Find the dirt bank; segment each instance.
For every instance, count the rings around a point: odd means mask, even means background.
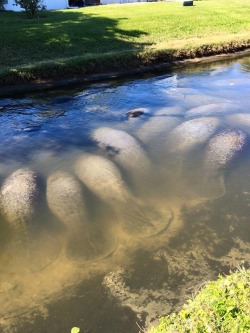
[[[192,50],[188,50],[179,51],[174,54],[166,53],[166,51],[158,51],[154,53],[141,56],[139,55],[132,55],[125,59],[118,59],[112,65],[110,61],[106,67],[104,62],[92,62],[92,65],[77,74],[69,69],[65,69],[56,75],[52,73],[45,73],[44,77],[32,78],[23,82],[20,78],[15,80],[11,80],[7,84],[4,80],[0,86],[0,97],[12,96],[31,92],[42,91],[64,87],[81,84],[129,77],[146,73],[154,73],[182,68],[189,66],[200,64],[216,62],[226,60],[234,59],[250,55],[250,41],[245,43],[221,45],[221,47],[216,49],[208,46]]]

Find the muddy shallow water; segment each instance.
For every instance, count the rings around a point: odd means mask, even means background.
[[[250,257],[250,97],[250,59],[244,58],[237,61],[217,64],[183,71],[116,82],[108,82],[47,93],[0,100],[0,180],[1,184],[0,257],[0,331],[21,333],[70,332],[71,327],[78,326],[82,332],[96,333],[125,332],[136,333],[141,328],[156,324],[159,317],[179,309],[188,297],[195,293],[202,284],[234,269],[243,262],[248,268]],[[138,117],[130,117],[125,113],[136,109]]]

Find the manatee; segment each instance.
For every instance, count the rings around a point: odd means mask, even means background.
[[[229,116],[225,118],[226,123],[231,126],[235,128],[240,129],[244,131],[249,134],[250,134],[250,114],[246,113],[238,113]]]
[[[213,96],[203,94],[199,94],[197,95],[189,95],[185,96],[184,103],[185,106],[188,107],[193,107],[200,106],[205,104],[220,103],[228,102],[228,100],[219,96],[217,96],[213,95]]]
[[[88,220],[82,187],[78,180],[68,172],[58,171],[50,175],[47,180],[47,190],[46,192],[48,205],[53,214],[66,226],[67,241],[66,248],[66,254],[72,261],[91,261],[100,259],[112,253],[116,245],[116,240],[111,235],[111,233],[104,230],[100,230],[101,225],[91,225]],[[98,241],[96,240],[98,234]]]
[[[215,69],[214,69],[210,72],[210,76],[214,76],[222,74],[228,71],[228,67],[219,67]]]
[[[166,137],[172,129],[179,125],[181,121],[178,117],[168,116],[157,116],[159,117],[154,117],[151,119],[144,125],[139,129],[137,133],[137,137],[143,142],[149,144],[155,144],[155,140],[159,145],[159,140],[164,142],[164,136],[166,139]]]
[[[246,143],[247,135],[243,131],[239,130],[228,130],[220,133],[216,135],[209,141],[206,152],[205,159],[205,164],[210,167],[212,167],[216,169],[220,169],[227,166],[228,163],[232,161],[235,157],[243,148]]]
[[[199,90],[192,88],[185,87],[183,86],[184,87],[179,87],[171,88],[167,91],[170,92],[174,92],[184,95],[198,95],[200,93]]]
[[[81,154],[75,162],[74,169],[75,173],[84,184],[91,191],[100,199],[112,207],[122,225],[122,229],[131,235],[140,238],[148,237],[158,233],[164,229],[172,219],[172,213],[167,209],[164,211],[165,215],[163,215],[155,208],[150,207],[147,202],[141,203],[137,198],[133,196],[124,182],[121,173],[114,163],[106,158],[101,156],[89,154]]]
[[[183,111],[183,109],[179,107],[170,107],[161,109],[155,112],[154,116],[149,119],[138,131],[136,135],[140,140],[147,144],[151,142],[155,145],[155,141],[159,142],[159,139],[163,141],[171,130],[178,125],[182,121],[178,117]]]
[[[84,224],[86,220],[86,209],[82,190],[81,186],[77,180],[70,174],[66,172],[58,171],[53,173],[48,177],[47,182],[47,186],[46,193],[48,205],[50,209],[57,218],[70,230],[79,230]]]
[[[169,102],[173,102],[183,105],[185,101],[185,97],[188,95],[198,95],[199,93],[199,91],[195,89],[190,88],[174,87],[176,88],[171,88],[166,90],[166,94],[169,101]]]
[[[149,144],[155,147],[155,142],[152,140],[156,140],[156,144],[159,144],[160,135],[165,134],[171,129],[177,125],[179,119],[174,119],[181,116],[184,114],[184,109],[180,107],[164,107],[157,110],[156,112],[144,111],[144,115],[147,117],[141,117],[141,119],[131,118],[126,122],[119,126],[119,129],[124,130],[129,129],[129,132],[133,134],[134,136],[138,138],[150,148]],[[154,151],[154,149],[151,150]]]
[[[167,90],[167,95],[170,102],[172,102],[177,103],[183,107],[194,107],[206,104],[223,102],[227,101],[223,98],[204,94],[197,90],[190,88],[184,88],[176,87],[178,88],[174,88]]]
[[[136,135],[140,140],[146,144],[150,155],[157,165],[157,161],[162,159],[162,153],[166,144],[167,137],[173,128],[177,127],[181,123],[181,119],[179,117],[166,115],[157,116],[153,117],[139,129]]]
[[[150,161],[147,155],[136,139],[132,136],[124,131],[114,129],[105,127],[101,127],[93,132],[92,137],[98,144],[108,155],[114,161],[127,171],[128,171],[138,186],[138,182],[143,181],[148,177],[148,173],[150,169],[151,165]]]
[[[188,153],[192,150],[198,147],[207,142],[210,137],[214,134],[217,129],[219,125],[219,120],[214,117],[203,117],[199,118],[190,120],[184,122],[175,128],[169,135],[167,142],[168,146],[167,150],[168,152],[177,154],[182,153]]]
[[[203,177],[201,180],[201,184],[203,187],[203,192],[207,198],[218,198],[224,195],[226,191],[224,180],[224,170],[243,148],[245,146],[247,137],[245,133],[239,130],[226,130],[216,135],[210,140],[208,144],[205,152],[204,163],[204,168],[205,172]]]
[[[122,131],[128,132],[131,134],[130,135],[134,136],[134,134],[138,129],[144,122],[146,120],[150,117],[152,111],[147,108],[141,107],[140,108],[132,109],[126,112],[124,117],[123,115],[122,120],[122,121],[117,124],[115,128]]]
[[[37,176],[35,172],[27,168],[22,168],[24,169],[19,169],[12,173],[5,181],[1,189],[1,208],[4,216],[7,221],[13,230],[13,231],[23,235],[26,235],[33,226],[33,221],[35,201],[37,197],[38,193],[38,185]]]
[[[6,226],[5,231],[5,235],[3,253],[6,262],[4,265],[6,271],[9,271],[10,264],[15,260],[19,261],[27,259],[31,253],[29,251],[32,239],[32,233],[34,230],[35,224],[34,217],[36,200],[38,192],[37,176],[31,169],[25,168],[23,169],[19,169],[15,171],[7,177],[2,186],[0,194],[0,206],[6,223],[2,226]]]
[[[176,106],[174,107],[167,106],[169,107],[163,107],[157,110],[154,114],[154,116],[177,116],[175,117],[182,116],[184,113],[184,108]]]
[[[249,89],[250,85],[250,79],[248,78],[226,78],[228,79],[223,79],[217,80],[213,82],[213,85],[219,87],[223,87],[223,89],[228,89],[232,88],[235,89],[235,87],[241,87],[239,88]]]
[[[125,115],[129,118],[137,118],[143,115],[144,115],[145,112],[143,108],[137,108],[126,112]]]
[[[204,117],[211,116],[226,115],[232,113],[237,112],[243,108],[239,104],[226,102],[227,103],[214,103],[200,106],[193,108],[186,112],[185,118],[189,118]]]
[[[85,153],[80,156],[75,163],[74,168],[75,173],[80,180],[98,197],[109,204],[113,204],[126,203],[129,199],[129,193],[128,189],[122,179],[121,174],[119,170],[113,162],[101,156],[89,154]]]
[[[39,271],[54,261],[58,256],[61,248],[59,243],[47,233],[40,229],[38,224],[36,211],[40,189],[37,174],[29,168],[23,168],[15,171],[6,179],[1,189],[1,209],[5,219],[10,227],[10,239],[4,257],[6,261],[5,270],[10,272],[12,268],[18,266],[20,271],[30,272]]]

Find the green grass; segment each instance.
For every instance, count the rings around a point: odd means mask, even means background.
[[[209,283],[206,287],[197,294],[194,299],[188,302],[178,314],[174,313],[162,319],[159,326],[151,329],[150,333],[245,333],[250,332],[250,270],[246,270],[241,267],[237,272],[225,277],[220,277],[217,281]]]
[[[240,45],[250,46],[250,0],[204,0],[195,2],[195,7],[183,7],[179,2],[173,3],[164,2],[121,5],[97,6],[74,10],[66,10],[40,13],[40,19],[27,19],[24,13],[0,12],[0,84],[9,83],[16,80],[27,81],[34,79],[40,79],[63,75],[66,76],[103,71],[113,69],[125,69],[130,66],[135,67],[142,63],[151,63],[155,61],[161,61],[184,50],[199,50],[201,56],[204,51],[218,49],[222,44],[225,48]]]

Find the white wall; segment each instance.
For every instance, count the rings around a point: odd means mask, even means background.
[[[110,4],[119,4],[132,3],[141,2],[145,2],[148,0],[101,0],[101,4],[105,5]]]
[[[46,7],[48,10],[59,9],[63,9],[68,8],[68,0],[43,0],[44,5],[46,5]],[[19,11],[22,10],[19,6],[13,6],[14,0],[8,0],[8,4],[4,5],[4,8],[7,10]]]
[[[69,8],[68,4],[68,0],[43,0],[44,5],[46,5],[47,10],[49,10],[64,9]],[[103,5],[109,4],[124,3],[144,2],[148,0],[100,0]],[[13,6],[14,0],[8,0],[8,4],[4,5],[4,8],[7,10],[19,11],[23,10],[18,6]]]

